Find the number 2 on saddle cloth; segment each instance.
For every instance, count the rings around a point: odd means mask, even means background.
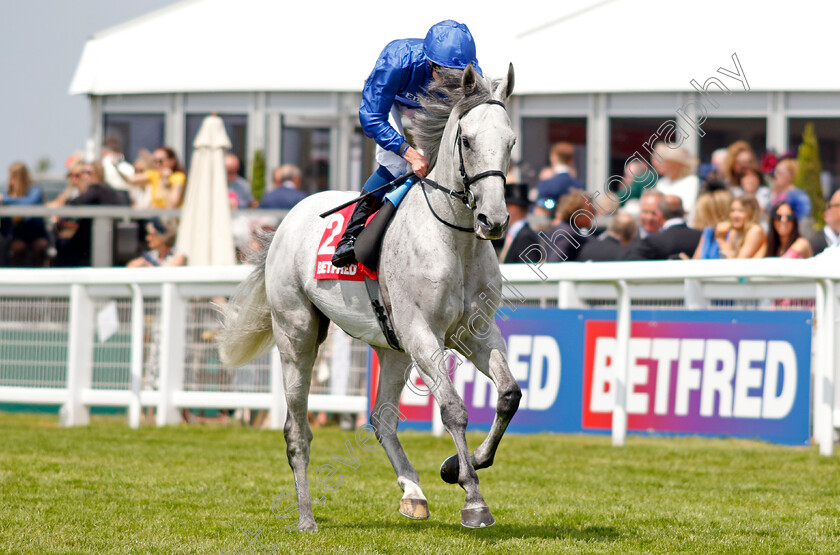
[[[337,244],[344,232],[354,207],[351,205],[330,215],[327,219],[325,230],[320,242],[316,258],[315,279],[334,279],[350,281],[364,281],[365,275],[374,280],[378,279],[376,269],[378,265],[381,243],[385,231],[399,204],[414,180],[410,179],[386,195],[386,201],[381,208],[368,218],[365,229],[355,243],[355,251],[358,262],[341,268],[335,267],[331,261]]]

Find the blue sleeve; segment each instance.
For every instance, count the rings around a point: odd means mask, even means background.
[[[381,147],[398,155],[400,146],[405,143],[405,137],[396,131],[388,122],[389,113],[395,101],[395,97],[401,88],[410,71],[408,56],[400,53],[395,43],[390,43],[382,52],[372,72],[365,82],[363,90],[359,113],[360,120],[364,134],[373,139]]]
[[[26,196],[22,197],[11,197],[4,195],[2,200],[2,204],[11,205],[39,205],[43,204],[43,194],[42,189],[38,186],[32,186]]]

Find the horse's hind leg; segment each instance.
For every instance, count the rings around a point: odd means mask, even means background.
[[[459,338],[459,347],[475,366],[480,371],[491,379],[497,388],[497,403],[496,412],[491,429],[485,439],[475,451],[471,461],[475,470],[492,466],[497,448],[508,425],[518,408],[522,396],[520,388],[513,377],[505,357],[505,344],[498,327],[494,326],[488,338],[481,340],[474,337]],[[459,459],[454,455],[445,460],[441,467],[441,478],[448,483],[456,483],[459,475]]]
[[[410,463],[400,443],[396,432],[400,414],[398,409],[400,395],[405,385],[405,371],[411,364],[411,359],[407,354],[384,349],[375,349],[380,361],[379,385],[376,402],[372,412],[371,421],[380,442],[384,448],[397,476],[398,483],[404,493],[400,503],[399,512],[406,517],[414,519],[428,519],[429,514],[427,501],[419,485],[419,475]]]
[[[329,321],[306,301],[297,308],[283,311],[281,318],[275,310],[272,316],[273,331],[280,353],[287,409],[287,416],[284,430],[289,464],[293,471],[298,502],[299,518],[296,529],[302,531],[318,531],[312,510],[313,501],[317,505],[324,501],[324,496],[314,499],[310,497],[307,473],[312,435],[308,420],[308,398],[310,387],[312,370],[319,346],[325,337]]]

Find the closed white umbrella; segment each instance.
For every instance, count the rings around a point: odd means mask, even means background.
[[[176,249],[186,256],[188,265],[198,266],[209,265],[235,265],[235,253],[231,223],[231,211],[224,162],[224,153],[232,146],[221,118],[212,114],[203,121],[195,140],[176,244]]]

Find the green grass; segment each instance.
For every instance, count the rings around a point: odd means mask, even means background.
[[[840,457],[820,457],[814,448],[785,448],[749,441],[630,437],[626,449],[611,448],[607,436],[505,436],[494,467],[479,472],[483,493],[497,520],[495,527],[470,531],[458,525],[464,491],[441,482],[437,471],[442,460],[453,452],[451,440],[411,432],[401,435],[408,454],[420,474],[433,517],[427,521],[409,521],[396,512],[401,493],[383,451],[365,452],[355,448],[360,466],[355,470],[340,466],[344,481],[315,512],[321,531],[314,535],[287,531],[295,516],[280,520],[269,511],[274,497],[294,487],[282,433],[206,425],[128,429],[122,417],[98,416],[88,428],[57,429],[55,416],[0,413],[0,553],[218,553],[223,548],[233,553],[248,542],[244,531],[261,529],[263,543],[278,545],[278,553],[649,553],[840,553]],[[350,433],[331,428],[315,430],[311,468],[329,462],[332,454],[345,455]],[[482,436],[470,434],[470,445],[475,446]]]

